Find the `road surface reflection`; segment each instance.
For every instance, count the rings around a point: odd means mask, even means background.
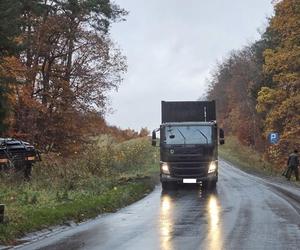
[[[208,228],[208,234],[207,249],[211,249],[215,250],[222,249],[222,241],[221,237],[222,233],[221,231],[220,214],[220,207],[218,203],[218,199],[217,199],[216,195],[213,194],[208,198],[207,209],[209,219]]]
[[[174,206],[172,199],[169,195],[163,195],[161,198],[160,218],[160,227],[161,245],[161,249],[163,249],[167,250],[172,249],[171,241],[172,235],[172,231],[174,222],[172,218],[172,210]]]
[[[166,193],[162,193],[161,197],[159,222],[160,242],[160,249],[167,250],[176,249],[176,242],[179,238],[193,241],[195,245],[195,249],[211,249],[216,250],[222,248],[222,238],[220,214],[221,209],[216,191],[213,192],[203,191],[199,188],[186,188],[184,187],[178,190]]]

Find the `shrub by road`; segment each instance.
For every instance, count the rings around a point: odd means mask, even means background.
[[[0,244],[12,244],[16,238],[20,237],[29,232],[42,229],[52,225],[62,224],[70,220],[79,221],[93,217],[104,212],[112,212],[139,199],[152,190],[155,182],[152,177],[158,174],[158,152],[152,147],[148,138],[140,138],[118,143],[114,142],[113,138],[109,136],[102,136],[89,144],[84,152],[78,153],[71,159],[65,159],[55,154],[47,154],[42,161],[34,166],[32,180],[27,183],[15,174],[0,174],[0,203],[6,204],[6,222],[0,226]]]

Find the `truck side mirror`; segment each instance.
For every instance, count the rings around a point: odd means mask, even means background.
[[[156,133],[154,130],[152,133],[152,146],[156,146]]]
[[[220,128],[219,131],[219,141],[220,145],[221,145],[225,144],[224,131],[224,130]]]

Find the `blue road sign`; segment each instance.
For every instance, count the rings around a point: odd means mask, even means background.
[[[279,133],[275,132],[271,132],[270,134],[269,132],[268,139],[271,144],[277,144],[279,140]]]

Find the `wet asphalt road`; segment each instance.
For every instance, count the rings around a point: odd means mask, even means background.
[[[218,186],[216,192],[204,192],[199,188],[191,186],[163,194],[159,186],[150,195],[138,202],[113,214],[106,215],[93,221],[21,248],[25,250],[40,249],[56,249],[63,250],[68,249],[72,250],[79,249],[118,249],[122,250],[163,249],[214,249],[300,249],[300,189],[287,184],[273,184],[269,181],[244,173],[221,160]]]

